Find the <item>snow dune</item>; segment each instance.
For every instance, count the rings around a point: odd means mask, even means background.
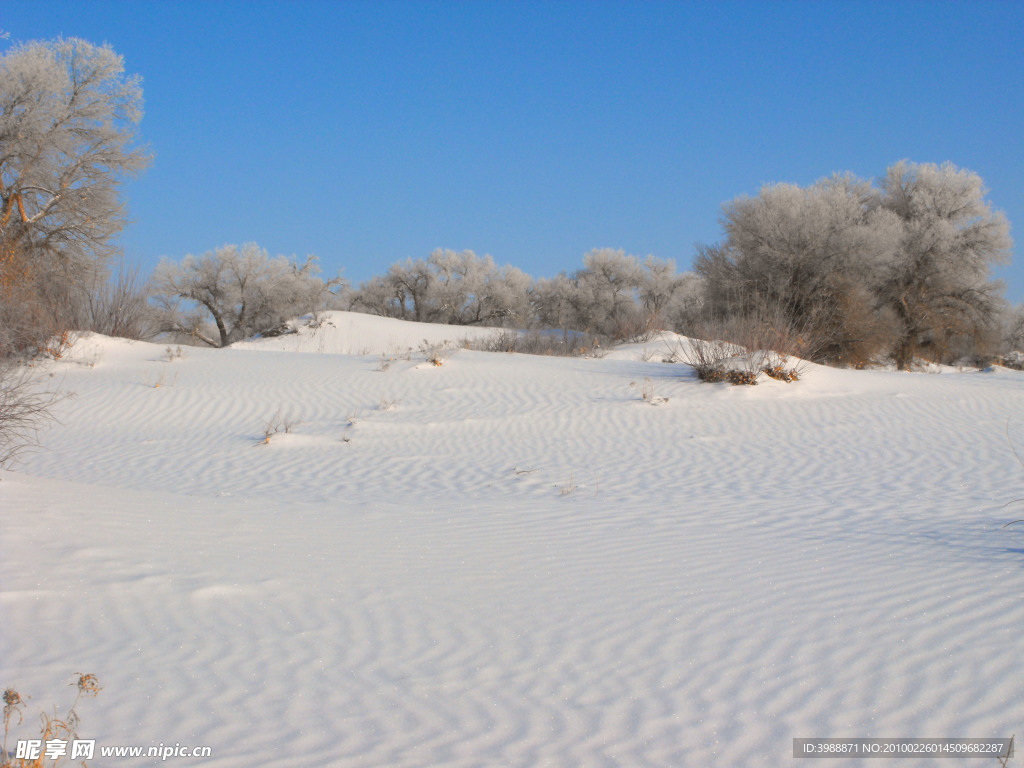
[[[425,346],[440,345],[458,346],[468,339],[485,339],[502,334],[501,329],[466,326],[451,326],[406,321],[351,312],[324,312],[315,323],[308,318],[291,324],[292,333],[234,344],[235,349],[307,352],[354,355],[382,355],[388,357],[400,357],[419,350]]]
[[[813,369],[794,385],[767,380],[756,387],[698,384],[687,366],[657,363],[671,339],[619,349],[603,359],[552,358],[456,350],[437,368],[407,348],[465,338],[468,331],[337,312],[321,328],[218,350],[191,349],[167,363],[162,346],[89,336],[47,372],[75,397],[62,402],[45,446],[1,481],[0,682],[32,695],[30,712],[67,701],[72,672],[95,672],[105,690],[79,706],[81,735],[103,744],[210,744],[209,766],[774,766],[791,763],[792,738],[820,736],[1010,736],[1024,724],[1021,672],[1024,647],[1024,532],[1000,527],[1015,514],[1001,505],[1024,494],[1024,473],[1006,441],[1007,417],[1017,446],[1024,445],[1024,378],[1011,370],[925,374]],[[291,429],[264,436],[275,415]],[[667,401],[651,406],[644,389]]]

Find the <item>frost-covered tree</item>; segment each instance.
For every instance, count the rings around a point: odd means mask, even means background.
[[[677,274],[673,263],[648,256],[643,262],[622,250],[594,249],[585,255],[583,268],[570,275],[563,273],[553,278],[538,280],[533,289],[531,297],[537,323],[544,327],[593,333],[616,339],[635,339],[653,330],[671,327],[684,314],[683,307],[694,297],[689,290],[695,277]]]
[[[126,223],[120,183],[146,166],[150,158],[135,144],[136,128],[142,114],[142,94],[138,78],[126,75],[122,58],[108,46],[99,46],[77,39],[16,44],[0,57],[0,288],[6,315],[28,316],[43,334],[56,330],[70,295],[104,268],[108,259],[118,251],[115,239]]]
[[[531,279],[519,269],[507,266],[498,268],[490,256],[479,257],[472,251],[457,252],[439,248],[427,259],[409,260],[391,266],[386,273],[362,284],[359,290],[351,296],[350,307],[355,310],[410,320],[460,325],[528,325],[530,312],[529,295]]]
[[[1001,306],[998,284],[991,280],[990,268],[1008,259],[1012,243],[1006,216],[991,209],[982,180],[976,173],[946,163],[940,166],[902,161],[890,167],[879,183],[882,209],[898,217],[900,227],[898,251],[886,265],[877,286],[881,302],[896,318],[898,334],[894,351],[897,367],[906,368],[919,348],[926,345],[943,346],[952,336],[978,333],[992,322]]]
[[[434,281],[434,273],[428,262],[422,259],[407,259],[404,263],[392,265],[384,276],[383,281],[394,303],[395,308],[400,311],[399,318],[428,323],[431,319],[431,291]]]
[[[1004,351],[1024,351],[1024,304],[1005,307],[1001,317],[1002,346]]]
[[[529,275],[511,266],[498,267],[491,256],[477,256],[473,251],[435,250],[428,258],[391,265],[387,272],[362,284],[349,298],[350,309],[422,322],[527,328],[535,327],[592,333],[618,339],[636,337],[656,328],[662,328],[684,315],[695,297],[695,275],[677,275],[674,263],[649,257],[643,261],[620,250],[596,249],[585,255],[583,268],[573,273],[534,281]]]
[[[644,261],[637,296],[645,323],[650,328],[662,329],[675,328],[692,309],[698,297],[696,289],[697,277],[694,273],[677,273],[675,263],[670,260],[661,260],[649,255]]]
[[[990,266],[1007,258],[1011,242],[1005,216],[990,209],[980,177],[951,165],[915,164],[905,161],[895,164],[875,186],[849,175],[837,175],[805,188],[789,184],[766,185],[755,198],[741,197],[723,206],[724,243],[700,247],[694,267],[703,278],[708,306],[719,313],[747,315],[783,309],[793,325],[816,337],[808,346],[824,359],[855,363],[877,352],[892,352],[899,368],[906,368],[917,349],[926,346],[937,352],[950,350],[953,339],[963,349],[967,336],[978,340],[991,335],[991,324],[1000,306],[999,286],[990,280]]]
[[[721,314],[746,315],[782,311],[791,322],[817,337],[811,345],[825,359],[842,360],[862,357],[878,348],[886,321],[876,313],[871,289],[884,265],[891,261],[899,242],[899,224],[894,214],[879,207],[878,194],[869,183],[848,175],[836,175],[804,188],[789,183],[764,186],[756,197],[742,196],[724,205],[722,223],[726,238],[722,245],[700,246],[694,266],[703,279],[709,308]]]
[[[301,265],[283,256],[272,258],[253,242],[241,246],[227,245],[199,256],[187,255],[180,264],[166,259],[159,264],[153,276],[153,301],[161,331],[187,334],[210,346],[224,347],[235,341],[277,328],[290,318],[322,309],[331,297],[330,290],[344,283],[340,278],[324,281],[319,276],[315,257],[310,256]],[[206,329],[211,321],[217,330],[211,335]]]
[[[347,298],[347,309],[351,311],[402,319],[406,319],[406,311],[400,297],[395,294],[389,281],[383,276],[378,275],[362,283],[358,289],[352,291]]]
[[[434,275],[428,293],[431,321],[459,325],[503,325],[527,322],[529,277],[515,267],[497,268],[491,256],[478,257],[473,251],[456,252],[446,249],[440,249],[433,252],[427,261]]]
[[[482,303],[482,317],[490,318],[484,322],[488,325],[499,325],[507,327],[529,327],[532,322],[532,309],[530,301],[530,290],[534,281],[528,274],[516,267],[505,265],[495,272],[485,284],[486,294]]]
[[[671,291],[662,291],[667,294],[667,303],[657,309],[655,326],[682,333],[688,332],[703,313],[705,294],[703,278],[694,272],[684,272],[670,278]],[[641,295],[642,299],[646,289],[642,289]]]
[[[578,307],[583,303],[579,296],[579,288],[575,280],[563,272],[552,278],[541,278],[534,283],[530,292],[531,305],[536,324],[542,328],[557,329],[564,331],[576,330],[582,327]]]
[[[576,273],[575,277],[579,291],[577,310],[584,330],[601,333],[617,338],[625,338],[640,330],[643,324],[637,301],[637,295],[644,277],[643,268],[636,256],[626,255],[624,251],[606,248],[592,250],[584,256],[584,268]]]

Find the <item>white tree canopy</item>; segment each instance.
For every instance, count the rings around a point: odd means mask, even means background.
[[[189,255],[179,264],[166,259],[159,264],[153,278],[153,298],[162,331],[183,333],[211,346],[224,347],[235,341],[279,327],[288,319],[322,309],[332,287],[342,284],[340,277],[326,282],[317,276],[316,258],[311,256],[301,265],[281,255],[273,259],[254,242],[241,245],[226,245],[199,256]],[[211,319],[217,334],[210,334],[206,328]]]
[[[108,45],[98,46],[79,39],[21,43],[0,57],[0,241],[3,247],[0,268],[13,269],[17,258],[22,277],[58,267],[81,270],[102,261],[116,251],[114,239],[126,223],[119,189],[123,179],[143,169],[151,158],[134,144],[136,127],[142,115],[142,94],[139,77],[126,75],[123,60]]]
[[[986,198],[987,193],[979,174],[952,165],[917,164],[904,160],[892,165],[880,182],[882,207],[900,218],[899,244],[894,258],[886,265],[878,285],[880,300],[898,317],[899,333],[895,351],[897,366],[906,368],[919,345],[953,335],[971,333],[993,321],[999,310],[1001,285],[990,279],[990,267],[1008,261],[1012,244],[1008,222],[1002,212],[994,211]]]

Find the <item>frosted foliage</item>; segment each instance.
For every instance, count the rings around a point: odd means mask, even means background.
[[[471,251],[457,252],[439,249],[430,254],[429,264],[435,277],[431,296],[434,312],[439,322],[464,325],[473,324],[501,324],[506,320],[523,320],[528,311],[526,296],[530,278],[514,267],[497,268],[491,256],[478,257]]]
[[[329,295],[329,289],[338,282],[319,279],[314,256],[301,265],[283,256],[272,258],[253,242],[241,246],[227,245],[199,256],[189,255],[179,264],[164,259],[153,274],[154,298],[162,330],[187,334],[210,346],[222,347],[241,339],[273,329],[291,318],[322,308]],[[215,335],[205,330],[211,319],[216,329]]]
[[[875,195],[867,183],[844,175],[821,181],[807,188],[786,184],[765,186],[756,198],[742,197],[725,206],[723,224],[729,248],[735,255],[738,281],[753,286],[767,296],[803,310],[838,278],[862,281],[869,279],[895,252],[897,231],[894,219],[877,210]]]
[[[1000,307],[999,286],[988,278],[991,265],[1007,262],[1012,244],[1008,222],[1002,212],[994,212],[985,197],[986,191],[979,175],[948,163],[941,165],[900,162],[890,167],[880,183],[883,208],[898,217],[901,228],[897,256],[888,263],[878,286],[879,298],[897,316],[899,336],[895,351],[898,366],[905,368],[921,345],[938,344],[958,334],[976,334],[993,321]]]
[[[900,161],[875,185],[850,175],[835,175],[804,188],[789,183],[764,186],[756,197],[741,197],[723,206],[724,243],[700,247],[695,267],[704,280],[704,295],[710,307],[719,313],[760,312],[766,307],[781,306],[791,319],[815,335],[822,359],[859,364],[875,353],[893,353],[899,367],[906,367],[917,350],[927,347],[935,355],[952,349],[956,337],[980,338],[999,310],[998,286],[988,280],[991,265],[1005,260],[1011,245],[1006,217],[991,210],[979,175],[948,164],[941,166]]]
[[[519,269],[507,266],[498,268],[489,254],[479,258],[472,250],[458,252],[439,248],[426,260],[418,259],[392,265],[386,274],[364,283],[352,298],[351,305],[353,309],[402,319],[458,325],[528,325],[530,313],[529,298],[530,278]]]
[[[115,252],[114,238],[124,226],[124,210],[119,198],[121,179],[144,168],[150,160],[134,143],[135,128],[142,115],[142,95],[139,78],[125,75],[123,61],[109,46],[98,46],[76,39],[20,44],[0,58],[0,232],[7,253],[15,249],[29,251],[36,274],[58,267],[86,269]]]

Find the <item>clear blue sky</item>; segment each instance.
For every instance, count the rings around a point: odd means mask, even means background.
[[[323,268],[359,282],[408,257],[426,257],[434,248],[471,249],[541,277],[577,268],[589,248],[612,247],[691,265],[695,243],[718,241],[720,204],[776,180],[807,184],[838,170],[875,178],[897,159],[953,163],[978,172],[1024,244],[1024,2],[639,2],[199,2],[3,0],[0,25],[15,40],[76,36],[112,45],[142,77],[147,109],[140,133],[156,156],[152,168],[127,188],[133,224],[123,238],[127,253],[148,268],[163,254],[176,258],[230,242],[256,241],[273,253],[319,255]],[[1024,265],[999,270],[1014,302],[1024,300]]]

